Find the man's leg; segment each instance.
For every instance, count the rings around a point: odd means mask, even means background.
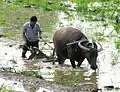
[[[22,54],[22,58],[27,58],[25,54],[26,54],[27,51],[23,50]]]
[[[25,58],[26,58],[26,55],[25,55],[29,49],[30,48],[30,44],[29,41],[25,41],[27,42],[23,45],[22,57]]]
[[[36,42],[31,42],[31,47],[32,45],[31,51],[32,49],[31,54],[28,59],[29,60],[34,58],[37,53],[38,50],[36,49],[39,49],[39,41],[34,41]],[[37,48],[34,48],[35,47]]]
[[[23,46],[22,57],[22,58],[26,58],[26,55],[25,55],[27,52],[27,48],[25,44]]]
[[[39,48],[39,41],[39,40],[32,43],[32,47],[34,47],[34,46],[38,48]]]

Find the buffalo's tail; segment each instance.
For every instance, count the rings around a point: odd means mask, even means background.
[[[55,48],[53,50],[52,59],[52,63],[54,66],[55,62],[54,58],[55,54]]]

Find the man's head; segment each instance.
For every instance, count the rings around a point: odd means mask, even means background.
[[[32,16],[30,19],[30,23],[31,25],[35,25],[37,21],[37,17],[36,16]]]

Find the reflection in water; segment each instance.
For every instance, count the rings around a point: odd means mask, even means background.
[[[74,86],[84,85],[88,85],[94,88],[96,88],[96,73],[95,72],[91,73],[89,72],[91,71],[87,71],[82,69],[83,70],[79,69],[69,69],[65,68],[67,69],[56,69],[55,72],[54,77],[55,75],[54,80],[57,84],[58,83],[65,85]]]
[[[54,72],[55,70],[52,66],[51,68],[52,64],[53,63],[44,63],[40,64],[41,69],[39,70],[39,74],[46,80],[53,81],[54,76]]]
[[[42,88],[40,87],[39,90],[35,91],[38,92],[55,92],[44,88]]]
[[[119,63],[116,62],[120,62],[116,60],[118,60],[118,53],[114,45],[114,42],[110,41],[108,43],[107,41],[104,45],[104,51],[100,53],[102,54],[99,55],[99,64],[98,79],[98,87],[101,88],[106,92],[119,92],[120,90],[118,88],[120,88],[120,80],[119,78],[120,74],[119,70],[120,71]],[[107,88],[111,88],[111,86],[113,90],[109,91],[107,91]],[[112,63],[115,62],[115,64]],[[117,87],[117,90],[114,90],[116,89]],[[113,89],[114,87],[115,89]]]

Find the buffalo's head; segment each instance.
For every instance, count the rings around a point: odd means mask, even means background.
[[[83,51],[84,56],[86,57],[88,61],[91,66],[92,69],[95,70],[98,68],[96,63],[98,54],[98,52],[102,50],[102,47],[98,50],[96,42],[89,43],[91,42],[84,40],[82,41],[80,41],[79,40],[78,45]],[[101,45],[100,44],[100,46],[101,46]]]

